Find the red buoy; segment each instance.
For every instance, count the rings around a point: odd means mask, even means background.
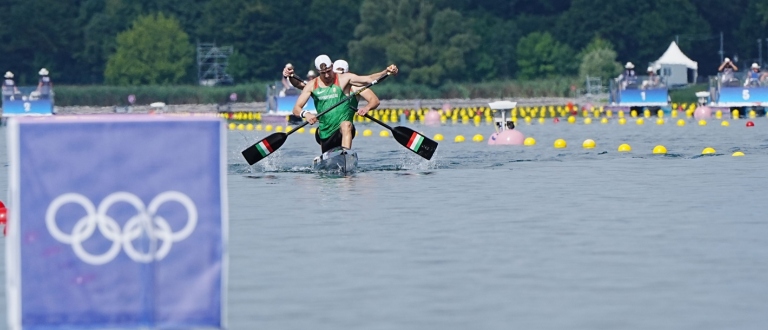
[[[3,225],[3,233],[5,236],[7,227],[6,228],[7,220],[7,210],[3,202],[1,200],[0,203],[0,225]]]
[[[554,123],[559,123],[559,121],[560,121],[558,117],[554,117],[553,120]]]
[[[746,126],[747,127],[753,127],[754,125],[755,124],[751,121],[747,121]]]

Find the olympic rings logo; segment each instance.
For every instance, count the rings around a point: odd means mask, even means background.
[[[50,234],[59,242],[71,245],[75,254],[84,262],[94,265],[100,265],[110,262],[120,253],[121,249],[135,262],[147,263],[165,258],[170,251],[173,243],[186,239],[195,229],[198,219],[197,207],[188,196],[180,192],[174,191],[168,191],[157,195],[146,208],[144,204],[136,195],[126,192],[116,192],[109,195],[96,207],[87,197],[76,193],[66,193],[53,200],[46,211],[46,226]],[[156,214],[160,206],[167,202],[177,202],[185,208],[187,213],[187,220],[185,226],[177,232],[173,232],[167,220]],[[58,227],[56,217],[57,213],[62,206],[70,203],[79,205],[86,211],[86,215],[76,222],[70,234],[64,232]],[[122,202],[129,204],[135,208],[136,214],[127,221],[123,228],[111,217],[107,213],[114,204]],[[107,239],[112,242],[111,247],[102,254],[92,254],[84,249],[83,242],[91,238],[96,229]],[[132,243],[144,233],[148,235],[150,244],[148,252],[138,251]],[[158,241],[162,243],[157,247]]]

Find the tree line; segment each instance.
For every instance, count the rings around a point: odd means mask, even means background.
[[[390,63],[399,64],[404,82],[433,86],[445,84],[513,79],[555,79],[562,76],[597,75],[605,78],[618,74],[624,62],[632,61],[640,70],[649,62],[656,60],[673,40],[677,40],[682,50],[699,64],[699,75],[715,74],[722,56],[740,59],[743,68],[758,60],[763,49],[768,62],[768,3],[764,0],[506,0],[118,0],[5,0],[0,3],[0,11],[4,13],[0,27],[0,70],[14,72],[18,84],[36,84],[38,69],[46,67],[57,84],[161,85],[197,83],[195,44],[199,42],[213,42],[221,46],[234,46],[227,71],[239,83],[277,79],[284,64],[290,62],[302,72],[312,69],[312,61],[319,53],[348,60],[354,73],[377,72]],[[723,54],[719,53],[721,31],[723,36]]]

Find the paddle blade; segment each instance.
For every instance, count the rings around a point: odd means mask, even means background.
[[[287,134],[281,132],[272,134],[264,139],[249,147],[242,151],[242,154],[250,166],[266,157],[281,147],[287,138]]]
[[[430,160],[432,157],[438,145],[438,143],[415,131],[406,127],[399,126],[392,129],[393,135],[397,142],[425,159]]]

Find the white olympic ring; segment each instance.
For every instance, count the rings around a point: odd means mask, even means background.
[[[72,246],[74,252],[82,261],[94,265],[101,265],[112,261],[120,252],[122,248],[131,259],[137,262],[147,263],[165,258],[170,251],[173,243],[183,240],[190,236],[197,224],[198,214],[195,205],[187,195],[176,191],[168,191],[160,194],[153,199],[146,208],[143,202],[136,195],[126,192],[116,192],[109,195],[99,204],[98,208],[85,196],[75,193],[67,193],[59,196],[51,202],[46,213],[46,226],[52,237],[58,241]],[[161,204],[172,201],[178,202],[185,208],[188,216],[185,226],[177,232],[173,232],[166,219],[156,214]],[[70,203],[81,205],[87,214],[75,223],[71,234],[64,233],[57,225],[56,214],[61,207]],[[90,238],[97,228],[106,239],[112,241],[111,247],[103,254],[95,255],[85,250],[82,243]],[[119,223],[107,214],[111,206],[121,202],[129,204],[135,208],[137,214],[129,219],[121,230]],[[132,242],[141,236],[146,232],[151,242],[147,253],[137,250]],[[163,243],[156,247],[158,239]]]

